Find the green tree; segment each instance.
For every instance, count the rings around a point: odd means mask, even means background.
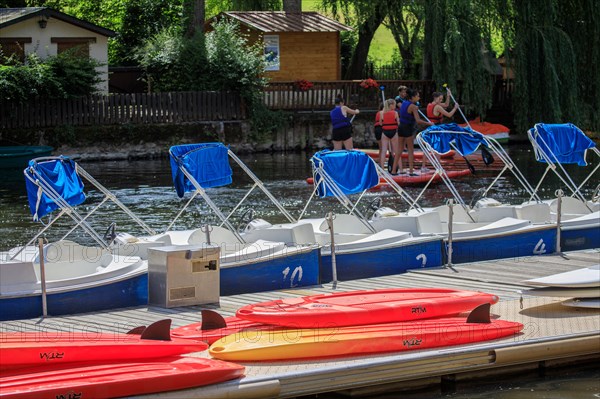
[[[391,32],[397,44],[399,53],[401,60],[404,79],[416,79],[419,74],[416,68],[418,59],[417,54],[422,45],[424,14],[425,16],[424,2],[420,0],[416,0],[392,5],[389,9],[387,18],[383,23]]]

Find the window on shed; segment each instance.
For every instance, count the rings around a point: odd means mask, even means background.
[[[57,54],[63,53],[67,51],[72,51],[75,55],[83,57],[89,57],[89,43],[96,43],[96,38],[93,37],[89,38],[51,38],[51,42],[57,44]]]
[[[14,55],[19,61],[24,62],[25,60],[25,53],[24,48],[26,43],[31,43],[33,39],[29,38],[0,38],[0,45],[3,56],[7,58]]]
[[[265,70],[270,71],[280,71],[280,58],[279,39],[279,35],[263,35],[264,47],[264,51],[266,62],[266,66]]]

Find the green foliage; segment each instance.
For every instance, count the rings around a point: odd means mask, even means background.
[[[556,23],[558,16],[555,2],[516,2],[515,38],[517,38],[514,49],[515,83],[514,103],[517,128],[523,132],[538,122],[556,123],[568,120],[577,124],[578,120],[577,99],[577,75],[575,65],[575,54],[570,38]]]
[[[100,80],[96,69],[97,63],[86,57],[78,57],[68,52],[43,60],[35,55],[29,55],[25,64],[10,59],[3,61],[0,67],[0,99],[14,101],[20,103],[28,102],[37,97],[47,99],[63,99],[88,95],[96,91],[95,86]]]

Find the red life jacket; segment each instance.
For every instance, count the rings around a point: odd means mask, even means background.
[[[375,119],[374,126],[381,126],[381,113],[384,111],[378,111],[375,116]]]
[[[394,109],[389,111],[385,112],[383,118],[383,124],[382,126],[384,130],[394,130],[398,128],[398,123],[396,119],[397,113]]]
[[[438,124],[442,122],[443,115],[436,116],[433,112],[436,105],[437,104],[432,102],[427,105],[427,116],[430,121],[435,124]]]

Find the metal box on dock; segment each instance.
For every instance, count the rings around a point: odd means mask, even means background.
[[[167,246],[148,249],[148,295],[149,304],[170,308],[180,306],[186,306],[219,302],[220,292],[220,246],[189,246]]]

